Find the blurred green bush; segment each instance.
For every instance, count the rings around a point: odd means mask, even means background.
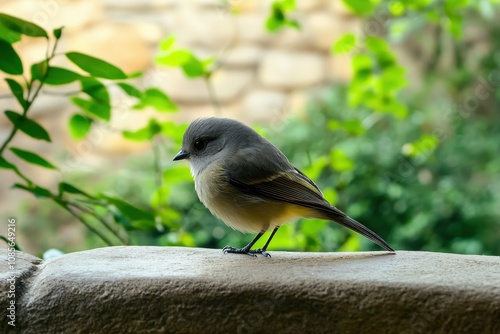
[[[495,2],[441,1],[368,1],[366,6],[354,1],[343,1],[360,16],[378,15],[376,7],[387,6],[390,18],[384,24],[383,36],[358,36],[347,34],[331,45],[333,54],[351,52],[353,78],[347,87],[336,85],[312,95],[306,109],[283,114],[266,127],[257,128],[261,133],[283,151],[296,166],[317,182],[330,202],[372,229],[397,249],[440,251],[462,253],[500,255],[500,156],[498,69],[500,65],[498,32],[500,28],[494,19],[496,13]],[[99,238],[85,229],[85,239],[69,243],[59,236],[71,217],[57,206],[58,201],[82,209],[78,219],[116,242],[144,245],[176,245],[221,248],[226,245],[243,246],[254,237],[230,229],[210,214],[197,199],[187,164],[170,161],[179,148],[186,125],[159,121],[153,118],[145,127],[136,131],[123,131],[124,139],[151,142],[153,151],[127,158],[120,170],[112,174],[106,169],[89,174],[79,173],[66,174],[59,194],[49,194],[30,180],[25,188],[36,195],[54,200],[22,203],[20,221],[37,221],[20,227],[26,234],[39,235],[37,247],[41,251],[54,247],[70,251],[107,245]],[[268,249],[323,251],[376,250],[376,246],[362,237],[332,223],[312,219],[282,226]],[[211,77],[221,64],[215,58],[198,59],[191,51],[177,47],[174,36],[161,42],[157,64],[180,67],[187,77],[202,77],[211,92]],[[391,50],[390,41],[403,41],[408,38],[430,54],[419,89],[407,89],[407,73]],[[126,93],[139,101],[135,107],[153,106],[160,112],[175,112],[177,107],[161,89],[153,88],[142,91],[127,83],[120,81],[116,84]],[[77,55],[74,61],[87,69],[88,77],[65,72],[67,81],[81,81],[82,91],[100,104],[108,89],[94,77],[107,77],[109,73],[96,72],[97,67],[87,68],[88,56]],[[478,59],[461,39],[464,24],[488,21],[488,43],[493,51]],[[6,112],[15,127],[37,139],[45,139],[45,133],[25,116],[30,106],[23,101],[32,85],[23,86],[11,80],[9,85],[24,111],[22,116]],[[300,26],[289,14],[295,9],[295,1],[280,0],[273,3],[270,17],[265,24],[271,31]],[[93,115],[79,99],[72,99],[85,113],[70,124],[70,131],[77,140],[86,136],[92,124],[108,120],[111,110],[107,107],[105,115]],[[64,84],[49,76],[55,68],[40,77],[32,74],[31,80],[51,84]],[[21,70],[11,58],[0,70],[16,76]],[[447,56],[453,63],[441,68],[444,45],[453,46]],[[15,40],[4,40],[0,46],[18,58],[10,45],[21,38],[14,34]],[[5,29],[16,30],[19,25],[15,19],[4,16]],[[88,196],[70,185],[87,185]],[[4,159],[1,168],[15,170],[14,166]],[[52,32],[57,41],[61,36],[61,30]],[[115,80],[131,78],[119,73]],[[86,127],[79,126],[83,119],[88,123]],[[69,59],[75,58],[75,53],[67,53]],[[91,59],[91,63],[98,64],[99,59]],[[117,71],[108,63],[105,67]]]

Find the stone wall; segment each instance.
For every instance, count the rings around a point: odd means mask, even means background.
[[[61,51],[73,50],[100,57],[121,67],[127,72],[143,71],[146,75],[136,83],[142,87],[157,86],[165,90],[179,106],[180,112],[175,115],[160,114],[152,110],[131,113],[129,103],[116,87],[110,87],[115,108],[110,129],[99,127],[85,140],[76,143],[67,136],[67,122],[75,109],[62,94],[74,90],[75,87],[46,87],[29,113],[50,132],[53,143],[39,142],[19,133],[11,144],[38,152],[61,167],[61,171],[86,171],[91,174],[112,163],[115,167],[122,157],[149,149],[147,145],[134,143],[123,139],[119,130],[135,129],[144,125],[150,117],[167,118],[188,121],[197,117],[210,115],[227,116],[250,122],[268,122],[279,121],[291,111],[300,109],[306,100],[307,93],[334,80],[345,81],[350,75],[347,57],[332,57],[329,52],[330,44],[344,32],[359,28],[361,22],[345,10],[338,1],[304,0],[298,2],[297,18],[303,26],[302,30],[286,29],[273,35],[265,30],[264,23],[269,12],[269,1],[241,0],[220,1],[212,0],[1,0],[0,12],[20,17],[50,29],[65,26],[63,38],[60,44]],[[203,57],[214,56],[221,60],[221,66],[212,79],[216,96],[221,105],[221,112],[217,115],[210,100],[205,83],[199,79],[187,79],[179,69],[161,68],[153,63],[159,41],[172,34],[176,36],[179,46],[191,49]],[[33,198],[26,193],[8,189],[18,179],[14,173],[3,171],[0,180],[0,212],[12,212],[22,198]],[[61,177],[60,173],[26,164],[7,152],[7,157],[43,186],[54,189]],[[24,38],[15,46],[27,65],[44,58],[46,46],[44,39]],[[6,138],[11,125],[2,112],[0,116],[0,138]],[[2,109],[18,110],[17,100],[2,98]],[[0,72],[0,95],[8,94],[8,88]],[[72,66],[64,57],[55,57],[54,64],[62,66]]]
[[[354,17],[337,1],[298,1],[296,17],[302,25],[302,30],[288,29],[272,34],[265,30],[264,23],[269,12],[269,1],[244,0],[224,1],[212,0],[171,1],[146,0],[4,0],[0,6],[0,11],[31,20],[50,30],[63,24],[66,28],[62,49],[82,51],[105,59],[118,65],[128,72],[145,71],[144,85],[156,85],[164,88],[179,105],[185,120],[201,115],[214,113],[205,84],[200,80],[189,80],[177,69],[159,68],[153,64],[153,57],[159,41],[169,35],[175,35],[180,45],[194,50],[199,56],[216,56],[222,60],[222,66],[213,79],[217,98],[222,105],[223,114],[252,121],[269,121],[275,113],[283,113],[285,109],[296,109],[304,99],[297,97],[308,89],[325,85],[333,80],[346,80],[350,76],[348,57],[332,57],[329,51],[332,42],[346,31],[360,31],[360,21]],[[21,43],[19,50],[27,62],[39,60],[46,50],[43,41],[32,40]],[[54,105],[50,103],[44,107],[46,112],[54,107],[62,107],[61,103]],[[2,81],[0,88],[5,93],[6,87]]]
[[[15,332],[7,323],[6,310],[12,299],[4,291],[15,290],[15,328],[18,333],[251,333],[433,333],[500,333],[500,257],[472,256],[439,253],[398,251],[395,255],[384,252],[326,253],[272,252],[272,258],[254,258],[246,255],[224,254],[221,250],[171,247],[110,247],[64,255],[44,262],[25,253],[17,253],[15,270],[8,269],[5,251],[0,252],[0,303],[2,311],[1,333]]]

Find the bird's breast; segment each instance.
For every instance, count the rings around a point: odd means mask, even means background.
[[[213,167],[206,169],[195,177],[195,188],[199,198],[208,209],[216,216],[232,228],[245,232],[259,232],[268,230],[302,216],[308,216],[309,209],[284,202],[278,201],[274,201],[255,195],[248,194],[230,184],[227,176],[221,167]]]

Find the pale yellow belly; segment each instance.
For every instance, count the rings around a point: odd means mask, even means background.
[[[205,173],[202,178],[198,178],[195,182],[196,191],[200,199],[211,212],[229,226],[237,230],[244,232],[258,232],[270,230],[285,223],[291,222],[297,218],[310,215],[310,209],[291,204],[285,202],[271,201],[253,196],[243,194],[241,191],[229,185],[225,186],[221,183],[215,184],[213,182],[209,188],[206,183],[200,184],[204,177],[210,176],[220,180],[221,175],[217,175],[212,171],[212,175]]]

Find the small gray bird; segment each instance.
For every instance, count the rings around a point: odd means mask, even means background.
[[[285,223],[300,217],[325,219],[334,221],[361,234],[388,251],[395,252],[382,238],[360,223],[352,219],[325,200],[320,190],[313,181],[292,165],[281,151],[249,127],[235,120],[223,118],[204,118],[193,121],[184,134],[182,148],[173,161],[188,159],[195,182],[195,189],[199,198],[212,213],[233,228],[245,232],[259,233],[248,245],[242,248],[227,246],[223,248],[223,252],[253,255],[259,254],[270,257],[266,249],[280,226]],[[273,231],[262,249],[250,249],[267,230]]]

